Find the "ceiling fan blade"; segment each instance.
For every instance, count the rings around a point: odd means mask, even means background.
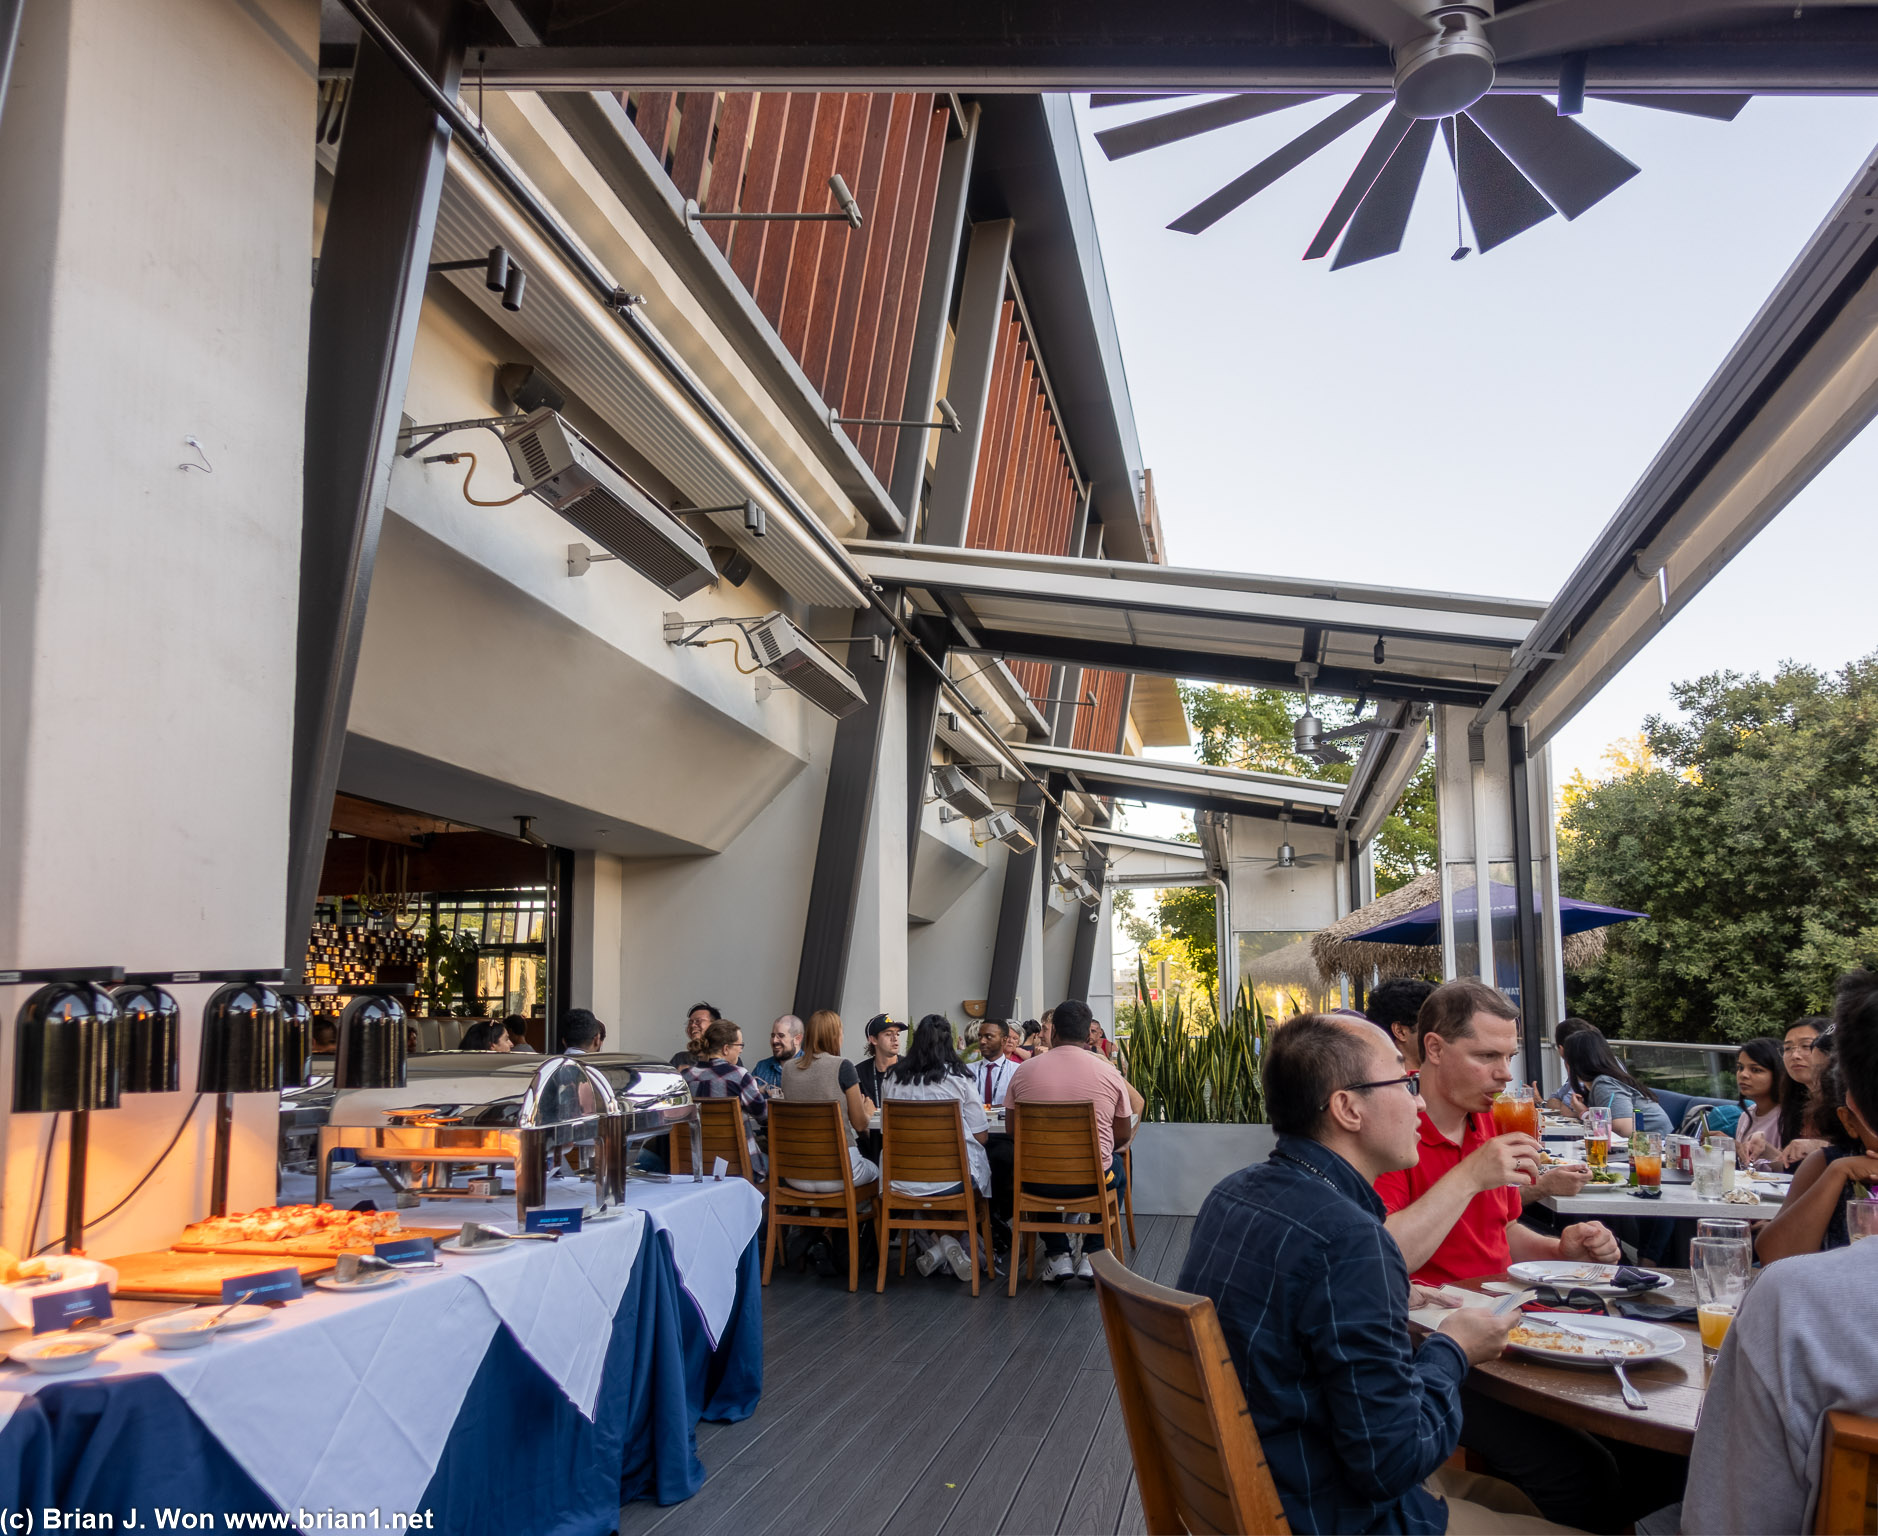
[[[1321,94],[1263,94],[1249,93],[1209,102],[1103,130],[1095,135],[1107,158],[1113,161],[1297,105],[1323,98]]]
[[[1534,96],[1490,95],[1476,102],[1468,114],[1525,176],[1569,219],[1573,220],[1640,172],[1639,168],[1571,118],[1559,117],[1546,99]]]
[[[1090,102],[1091,109],[1099,109],[1137,104],[1150,101],[1179,99],[1179,93],[1091,93]]]
[[[1311,8],[1379,41],[1395,47],[1418,41],[1434,30],[1423,15],[1394,0],[1305,0]]]
[[[1592,92],[1592,98],[1719,121],[1732,122],[1752,97],[1745,95],[1624,94]]]
[[[1360,205],[1330,269],[1334,271],[1399,251],[1432,144],[1437,121],[1431,119],[1416,120]]]
[[[1633,0],[1532,0],[1486,20],[1483,27],[1501,65],[1524,59],[1577,52],[1637,39],[1665,37],[1792,9],[1763,0],[1652,0],[1646,5]],[[1835,8],[1869,0],[1806,0],[1810,8]]]
[[[1393,105],[1348,179],[1305,253],[1304,260],[1320,259],[1329,252],[1415,122]]]
[[[1361,121],[1391,104],[1388,97],[1376,95],[1355,97],[1263,161],[1173,221],[1167,228],[1190,234],[1199,234],[1288,172],[1292,170]]]
[[[1453,119],[1442,119],[1442,127],[1451,159],[1458,157],[1458,173],[1464,202],[1475,236],[1475,248],[1483,254],[1555,214],[1555,210],[1468,116],[1460,116],[1457,146]]]

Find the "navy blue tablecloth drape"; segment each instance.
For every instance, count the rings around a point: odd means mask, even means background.
[[[522,1531],[550,1536],[602,1536],[616,1528],[621,1504],[642,1497],[673,1504],[696,1493],[706,1477],[694,1447],[697,1421],[748,1418],[760,1396],[762,1379],[761,1289],[757,1244],[753,1239],[739,1261],[736,1301],[722,1337],[714,1349],[695,1306],[680,1286],[668,1238],[651,1226],[614,1319],[594,1421],[587,1421],[503,1326],[496,1328],[418,1509],[431,1511],[430,1530],[503,1536]],[[148,1528],[158,1507],[208,1513],[274,1512],[276,1507],[160,1375],[135,1375],[49,1384],[19,1406],[0,1432],[0,1508],[42,1508],[114,1514],[121,1528],[133,1509]],[[283,1381],[280,1412],[289,1416],[309,1410]]]

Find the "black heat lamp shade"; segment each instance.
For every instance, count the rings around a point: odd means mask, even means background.
[[[283,999],[273,987],[258,982],[246,981],[225,984],[212,995],[204,1010],[196,1091],[203,1093],[277,1092],[282,1082]]]
[[[15,1069],[12,1108],[14,1113],[43,1113],[118,1108],[124,1033],[119,1010],[107,991],[85,982],[55,982],[39,988],[20,1008],[15,1025]]]
[[[346,1007],[338,1026],[334,1089],[351,1089],[402,1087],[406,1085],[407,1017],[397,998],[386,996],[358,996]]]
[[[153,984],[131,984],[116,988],[112,994],[123,1022],[124,1053],[120,1073],[120,1090],[129,1093],[177,1092],[180,1087],[180,1006],[166,989]]]
[[[282,998],[283,1013],[281,1059],[282,1074],[281,1087],[289,1088],[306,1086],[310,1080],[308,1065],[312,1047],[312,1012],[303,997],[285,993]]]

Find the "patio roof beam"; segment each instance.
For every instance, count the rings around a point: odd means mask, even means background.
[[[1263,688],[1298,689],[1294,660],[1232,655],[1209,651],[1097,641],[1062,636],[979,630],[973,644],[958,649],[1050,663],[1079,663],[1087,667]],[[1312,685],[1314,694],[1355,698],[1363,693],[1376,700],[1412,700],[1479,705],[1491,694],[1494,678],[1478,680],[1442,679],[1329,666],[1321,668]]]

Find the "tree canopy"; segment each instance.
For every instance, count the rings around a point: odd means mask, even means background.
[[[1575,1008],[1610,1031],[1645,1038],[1728,1040],[1780,1033],[1793,1018],[1828,1007],[1835,977],[1878,951],[1878,664],[1878,653],[1831,675],[1788,663],[1770,679],[1724,671],[1677,685],[1670,691],[1680,718],[1649,717],[1640,740],[1611,755],[1609,776],[1596,782],[1577,774],[1561,792],[1560,886],[1566,895],[1648,912],[1650,920],[1619,925],[1597,970],[1571,979]]]

